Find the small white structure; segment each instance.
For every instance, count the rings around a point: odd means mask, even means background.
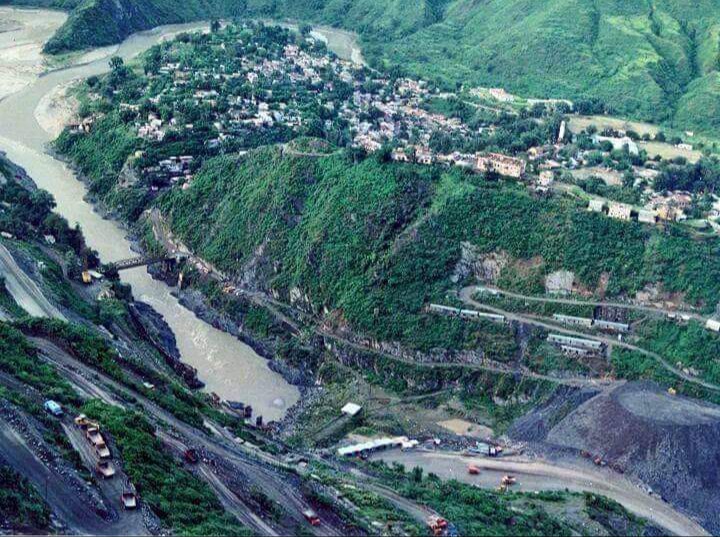
[[[351,417],[355,416],[362,410],[361,406],[351,402],[342,407],[341,413]]]
[[[560,143],[564,140],[566,132],[566,122],[563,120],[560,125],[557,142]]]
[[[609,206],[608,216],[616,219],[628,221],[631,219],[632,210],[631,206],[626,204],[620,203],[611,202]]]
[[[641,209],[643,210],[638,211],[638,220],[640,223],[655,224],[657,221],[657,213],[653,210]]]
[[[720,332],[720,320],[714,319],[708,319],[705,326],[707,329],[716,332]]]
[[[604,200],[595,199],[591,199],[589,202],[588,210],[592,212],[596,212],[601,213],[603,212],[605,208],[605,204]]]
[[[340,448],[336,451],[339,456],[356,456],[373,453],[379,451],[396,448],[411,449],[417,445],[417,441],[409,439],[403,436],[401,437],[387,437],[375,439],[365,442]]]

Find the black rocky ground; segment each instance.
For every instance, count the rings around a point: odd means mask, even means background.
[[[632,382],[604,391],[589,389],[565,389],[558,392],[548,403],[516,421],[508,433],[515,440],[528,442],[542,450],[564,456],[583,454],[592,458],[598,457],[614,469],[642,482],[655,493],[681,510],[699,520],[701,524],[714,534],[720,533],[720,406],[671,395],[655,384],[648,382]]]

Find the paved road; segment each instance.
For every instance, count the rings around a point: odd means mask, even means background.
[[[451,452],[417,450],[405,452],[399,451],[384,452],[375,457],[390,462],[399,462],[409,468],[420,466],[427,472],[432,472],[446,479],[454,479],[488,488],[497,487],[503,475],[512,474],[518,478],[517,489],[526,491],[547,490],[569,490],[581,492],[585,491],[604,495],[616,501],[633,513],[649,520],[675,535],[711,535],[698,524],[677,511],[669,504],[644,492],[626,478],[607,470],[566,467],[541,461],[515,457],[493,459],[478,457],[467,457]],[[473,464],[482,470],[480,476],[472,476],[467,473],[467,464]]]
[[[47,317],[65,320],[64,315],[54,306],[50,302],[43,294],[37,285],[17,264],[11,253],[4,245],[0,244],[0,273],[5,279],[5,283],[8,290],[20,307],[21,307],[32,316],[37,317]]]
[[[602,342],[609,346],[615,346],[636,352],[652,358],[668,371],[683,380],[703,387],[713,391],[720,392],[720,386],[689,375],[678,369],[659,354],[611,337],[596,335],[591,335],[564,327],[560,327],[549,320],[546,321],[538,318],[519,314],[484,304],[472,298],[477,288],[473,286],[462,289],[459,295],[460,299],[466,304],[482,310],[502,315],[508,319],[531,325],[537,326],[553,332]]]

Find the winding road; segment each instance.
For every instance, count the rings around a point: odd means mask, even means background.
[[[49,341],[38,338],[32,338],[33,344],[41,351],[40,356],[55,367],[82,392],[90,393],[107,403],[118,406],[126,406],[117,394],[129,400],[134,400],[142,409],[145,415],[150,416],[159,422],[168,425],[184,438],[186,445],[201,447],[210,454],[231,465],[239,472],[255,487],[272,500],[285,507],[290,518],[300,525],[308,525],[301,512],[312,507],[298,488],[292,484],[282,462],[265,453],[238,444],[222,436],[211,437],[174,416],[140,394],[111,379],[106,375],[83,364]],[[326,521],[319,527],[307,527],[315,535],[344,535],[345,528],[341,525],[333,525]],[[266,534],[265,527],[254,525],[256,531]],[[241,509],[244,505],[236,504],[236,509]]]
[[[720,392],[720,387],[714,384],[687,374],[675,367],[659,354],[611,337],[598,335],[591,335],[554,324],[549,320],[541,318],[519,314],[484,304],[472,298],[477,289],[476,285],[461,289],[458,297],[466,304],[481,310],[503,315],[508,319],[522,323],[537,326],[553,332],[602,342],[609,346],[614,346],[639,353],[654,359],[660,366],[677,377],[690,383],[698,385],[715,392]]]
[[[502,289],[488,287],[487,289],[494,291],[501,295],[520,300],[532,302],[584,306],[593,306],[608,307],[632,310],[662,315],[686,315],[692,318],[703,322],[707,321],[708,317],[691,311],[683,310],[676,310],[623,302],[603,301],[589,301],[556,297],[544,297],[521,294]],[[475,286],[470,286],[469,288],[480,289]]]
[[[487,488],[496,488],[504,475],[511,474],[519,478],[515,489],[524,491],[553,490],[569,490],[579,492],[589,492],[606,496],[618,502],[631,512],[647,519],[675,535],[711,535],[704,528],[655,496],[651,496],[624,477],[607,470],[563,466],[558,464],[518,457],[497,458],[467,457],[455,452],[415,450],[386,452],[373,457],[390,463],[395,462],[402,463],[408,468],[418,466],[445,479],[453,479]],[[479,476],[468,475],[467,468],[470,463],[482,470]]]

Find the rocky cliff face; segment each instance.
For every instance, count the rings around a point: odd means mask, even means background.
[[[669,502],[697,518],[710,531],[716,534],[720,531],[720,407],[669,394],[653,383],[629,383],[604,392],[592,390],[567,390],[560,392],[545,406],[537,409],[516,422],[509,433],[518,440],[537,442],[545,448],[587,452],[600,457],[612,467],[641,481]]]

